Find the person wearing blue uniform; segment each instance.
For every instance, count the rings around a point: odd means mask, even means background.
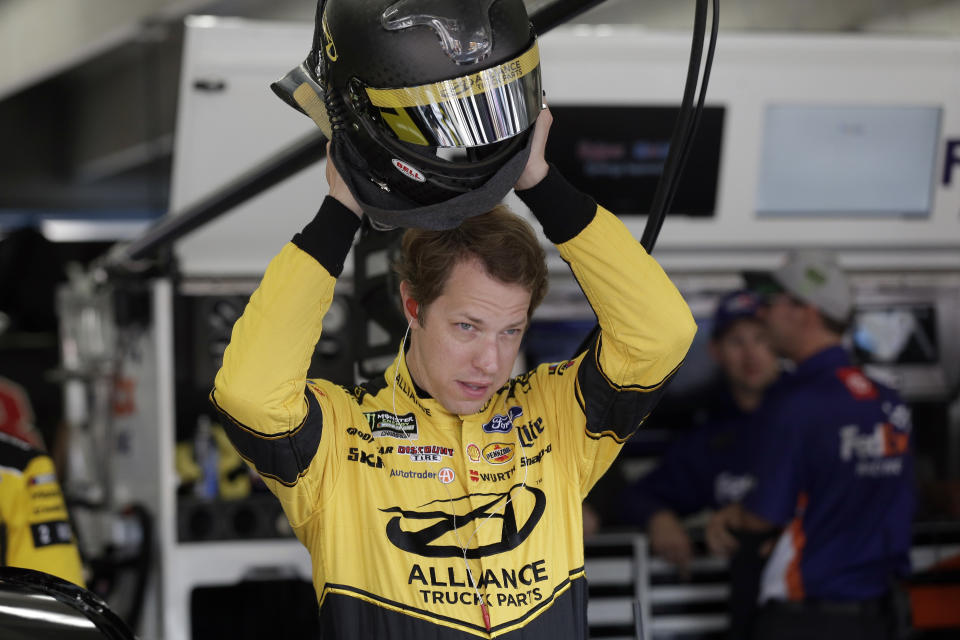
[[[756,489],[744,499],[742,506],[724,510],[727,527],[754,530],[779,527],[780,533],[765,565],[760,592],[761,611],[753,636],[759,639],[828,638],[893,638],[896,632],[891,607],[891,590],[897,579],[908,574],[914,496],[910,413],[895,391],[869,378],[853,362],[840,341],[853,304],[849,282],[829,252],[797,251],[767,280],[771,288],[763,312],[774,347],[797,366],[770,404],[771,428],[766,431]]]
[[[742,499],[756,482],[752,468],[756,446],[763,424],[758,412],[765,390],[779,375],[779,363],[769,343],[766,329],[757,314],[761,301],[755,293],[739,289],[724,295],[717,304],[709,346],[711,356],[721,373],[696,400],[703,406],[698,413],[696,426],[678,436],[653,470],[625,490],[620,501],[624,523],[646,528],[652,552],[675,564],[684,573],[692,557],[692,543],[681,518],[708,509],[715,509]]]
[[[709,344],[709,353],[720,371],[706,388],[691,395],[698,406],[694,426],[678,435],[654,469],[624,491],[618,503],[623,523],[645,528],[652,553],[674,564],[682,576],[686,574],[693,556],[693,543],[682,518],[709,509],[715,510],[739,501],[756,485],[756,475],[753,469],[765,421],[761,410],[766,392],[780,374],[780,364],[770,344],[766,328],[758,316],[761,300],[755,293],[745,290],[735,290],[721,297],[715,310]],[[728,637],[738,640],[747,636],[756,614],[756,602],[762,561],[751,551],[763,537],[740,533],[740,551],[731,557]],[[707,532],[713,528],[712,516],[708,521]]]

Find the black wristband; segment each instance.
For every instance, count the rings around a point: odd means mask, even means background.
[[[345,260],[361,222],[359,217],[332,196],[326,196],[317,214],[292,240],[294,244],[317,260],[332,276],[337,277],[342,273]]]
[[[528,206],[541,225],[547,238],[555,244],[560,244],[571,239],[580,233],[593,219],[596,213],[597,205],[593,198],[577,189],[566,180],[552,163],[547,175],[536,185],[528,189],[516,191],[517,196]]]

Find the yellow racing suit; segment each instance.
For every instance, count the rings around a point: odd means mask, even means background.
[[[53,462],[49,456],[14,437],[0,433],[0,564],[37,570],[57,576],[85,588],[82,565],[62,493],[56,477]]]
[[[313,580],[320,606],[322,638],[587,638],[581,502],[649,412],[686,353],[695,329],[688,307],[670,280],[616,217],[570,186],[553,168],[540,185],[520,193],[571,268],[598,317],[601,333],[589,349],[571,360],[542,366],[508,381],[476,415],[454,415],[417,388],[405,365],[402,350],[383,376],[349,390],[321,379],[306,379],[307,369],[358,221],[341,205],[328,197],[316,218],[275,257],[235,328],[211,396],[239,453],[258,471],[281,502],[298,538],[311,551]]]

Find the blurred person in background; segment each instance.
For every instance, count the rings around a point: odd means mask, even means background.
[[[764,428],[757,420],[765,391],[779,374],[779,363],[770,345],[765,327],[758,317],[759,297],[750,292],[739,289],[720,298],[714,317],[709,349],[722,374],[697,401],[703,405],[698,426],[676,438],[655,469],[641,478],[624,492],[622,506],[625,522],[647,528],[652,551],[685,571],[693,554],[691,539],[680,519],[708,508],[717,508],[742,499],[755,482],[751,468],[756,430]]]
[[[698,424],[676,438],[655,469],[626,489],[620,499],[624,523],[645,528],[652,552],[675,565],[683,576],[687,575],[695,547],[681,518],[709,509],[717,509],[740,500],[755,486],[756,476],[752,468],[755,463],[759,433],[768,426],[761,408],[767,390],[780,374],[779,362],[771,346],[766,328],[758,316],[760,297],[744,289],[728,293],[718,300],[708,350],[719,368],[719,374],[711,385],[694,399],[702,408],[698,413]],[[732,637],[742,637],[754,614],[761,562],[734,562],[730,607]]]
[[[828,252],[808,250],[793,252],[782,266],[756,285],[767,294],[762,314],[776,351],[797,365],[769,400],[770,428],[765,431],[762,454],[758,459],[756,488],[741,503],[719,511],[707,534],[712,550],[729,553],[739,546],[732,531],[775,532],[779,534],[764,567],[759,599],[762,606],[753,637],[763,639],[895,638],[898,626],[895,582],[908,573],[914,498],[910,413],[896,392],[867,377],[852,361],[840,342],[853,307],[849,281]]]
[[[51,457],[22,440],[0,432],[0,565],[38,570],[59,577],[85,588],[82,564],[64,500]]]

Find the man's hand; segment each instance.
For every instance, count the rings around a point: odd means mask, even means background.
[[[706,528],[706,542],[710,551],[716,555],[725,556],[731,555],[737,550],[739,543],[730,530],[743,529],[744,515],[742,507],[736,503],[732,503],[713,513],[709,519]]]
[[[672,511],[666,510],[659,510],[649,520],[647,530],[652,552],[662,557],[676,566],[682,575],[687,573],[692,556],[692,547],[690,539],[683,525]]]
[[[326,170],[326,177],[329,187],[329,195],[341,203],[359,217],[362,217],[362,210],[358,203],[341,177],[333,162],[331,154],[331,143],[328,141],[326,148],[327,155]]]
[[[515,185],[515,190],[522,190],[534,187],[546,176],[549,170],[549,166],[545,158],[545,148],[549,130],[552,123],[552,116],[548,108],[544,108],[539,115],[535,124],[530,154],[526,165]]]

